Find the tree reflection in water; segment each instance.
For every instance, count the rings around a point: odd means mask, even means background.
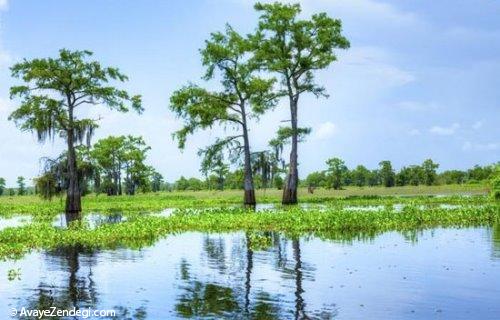
[[[57,284],[40,283],[34,294],[28,298],[28,301],[23,305],[29,310],[49,310],[54,307],[61,310],[66,310],[74,308],[92,308],[98,303],[98,296],[92,276],[92,266],[95,262],[93,254],[87,251],[85,255],[87,259],[84,263],[87,270],[85,276],[79,273],[81,265],[79,255],[85,251],[79,246],[71,246],[56,249],[45,254],[47,260],[49,260],[49,265],[53,266],[59,270],[67,270],[68,274],[66,282],[62,281]],[[52,281],[57,281],[57,279],[48,279]]]
[[[314,281],[314,268],[302,261],[301,244],[299,238],[290,241],[276,233],[264,233],[262,235],[270,238],[271,247],[264,250],[256,251],[252,247],[252,238],[248,232],[239,246],[244,245],[244,250],[238,250],[240,259],[245,259],[245,263],[241,264],[243,269],[238,272],[231,272],[232,267],[224,249],[228,245],[227,241],[231,241],[229,237],[219,237],[211,240],[208,234],[204,240],[202,256],[209,257],[208,267],[214,270],[223,271],[224,281],[220,282],[213,277],[208,281],[203,280],[203,275],[198,276],[191,273],[190,266],[186,260],[182,259],[180,265],[180,277],[182,284],[179,289],[183,291],[178,295],[176,309],[178,316],[186,318],[209,318],[230,317],[258,319],[277,319],[294,317],[296,319],[305,319],[314,318],[329,319],[334,317],[336,313],[328,306],[324,306],[319,312],[313,312],[311,316],[306,312],[305,291],[303,281],[308,280]],[[252,278],[254,271],[261,263],[270,264],[274,270],[278,271],[284,281],[290,280],[294,284],[293,303],[287,305],[282,296],[268,292],[260,287],[256,287]],[[293,259],[289,260],[287,256],[290,242]],[[259,259],[254,262],[256,253]],[[214,258],[218,259],[219,263],[215,263]]]
[[[93,251],[87,250],[79,246],[65,246],[45,253],[44,255],[48,265],[58,271],[62,270],[68,272],[62,279],[50,278],[51,284],[45,281],[40,283],[34,293],[25,300],[20,307],[24,307],[28,310],[51,310],[55,307],[58,310],[70,310],[76,307],[76,310],[91,309],[102,309],[103,307],[99,305],[99,296],[96,283],[93,278],[93,272],[92,268],[97,264],[96,255]],[[130,319],[146,319],[147,315],[145,305],[134,310],[121,306],[115,306],[107,309],[114,309],[117,315],[111,319],[123,320]],[[35,317],[19,317],[19,319],[38,319]],[[59,317],[51,317],[51,319],[64,319]]]

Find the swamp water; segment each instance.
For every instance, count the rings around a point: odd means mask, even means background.
[[[52,306],[64,309],[72,308],[115,309],[117,319],[224,318],[290,319],[318,318],[325,319],[498,319],[500,315],[500,226],[482,228],[438,229],[409,233],[388,232],[375,237],[336,241],[308,237],[292,240],[278,234],[259,233],[259,237],[268,237],[268,247],[253,250],[248,245],[252,235],[241,232],[220,234],[188,233],[168,236],[151,247],[140,250],[122,249],[88,252],[76,247],[61,248],[54,251],[34,252],[17,261],[0,262],[0,316],[5,319],[12,308],[46,309]],[[19,277],[9,281],[7,275],[12,269],[21,271]]]

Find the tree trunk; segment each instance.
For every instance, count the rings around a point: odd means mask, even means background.
[[[298,202],[297,198],[298,176],[298,150],[297,152],[298,143],[297,106],[298,102],[296,98],[291,97],[290,100],[291,120],[292,134],[292,141],[290,157],[289,170],[285,183],[283,193],[282,204],[286,205],[291,204],[295,204]]]
[[[251,161],[249,141],[247,125],[246,115],[244,106],[242,106],[243,133],[244,145],[244,205],[249,206],[255,206],[256,204],[255,193],[253,179],[253,175],[251,165]]]
[[[121,172],[121,164],[120,162],[117,173],[118,179],[118,194],[121,195],[122,195],[122,189]]]
[[[73,129],[69,129],[67,133],[67,140],[68,154],[67,159],[68,163],[68,185],[66,201],[66,219],[67,223],[72,221],[81,219],[81,194],[79,186],[78,179],[76,157],[75,149],[74,144],[74,136]]]

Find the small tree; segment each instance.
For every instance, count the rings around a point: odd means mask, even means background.
[[[394,170],[393,170],[391,162],[387,160],[379,162],[379,173],[381,180],[382,184],[386,187],[392,187],[395,185],[395,181],[396,177]]]
[[[155,170],[153,169],[151,169],[152,173],[151,174],[151,189],[154,193],[155,192],[161,191],[164,184],[164,179],[162,175]]]
[[[21,176],[20,175],[17,179],[18,190],[18,195],[20,195],[21,196],[26,194],[26,191],[25,178]]]
[[[9,119],[15,121],[22,131],[36,131],[39,142],[43,142],[58,135],[65,139],[67,146],[68,181],[66,203],[66,210],[69,221],[81,218],[81,191],[78,184],[77,168],[75,146],[85,140],[90,144],[90,139],[98,125],[97,120],[89,118],[77,118],[76,113],[83,105],[101,105],[123,112],[128,111],[127,102],[137,111],[142,111],[140,96],[130,96],[126,91],[117,89],[107,84],[112,80],[124,82],[128,78],[115,68],[103,67],[99,62],[86,60],[93,54],[89,51],[72,51],[61,49],[58,57],[28,60],[16,64],[11,68],[12,76],[23,80],[24,85],[15,86],[10,89],[11,98],[18,97],[22,100],[19,108],[10,115]]]
[[[218,190],[224,190],[224,188],[226,177],[229,172],[229,166],[226,162],[222,148],[225,147],[216,143],[208,148],[207,149],[203,149],[198,152],[198,155],[203,157],[200,170],[205,177],[207,177],[208,189],[212,188],[211,180],[215,180],[216,185]],[[215,179],[209,177],[209,174],[215,174]]]
[[[289,100],[291,129],[291,146],[289,170],[283,191],[283,204],[297,204],[298,170],[298,138],[299,134],[298,117],[298,105],[300,96],[304,93],[311,93],[318,97],[326,96],[324,88],[316,84],[314,80],[314,72],[326,68],[337,59],[333,50],[337,48],[346,49],[350,46],[348,40],[341,34],[342,28],[340,20],[329,18],[325,12],[313,15],[310,20],[302,20],[298,19],[301,9],[300,4],[284,4],[276,2],[272,4],[265,4],[257,3],[254,8],[260,13],[258,31],[254,39],[256,55],[263,69],[280,74],[282,87],[281,95],[287,96]]]
[[[429,186],[434,184],[436,181],[437,175],[436,171],[440,164],[434,163],[431,159],[427,159],[422,163],[421,167],[423,171],[423,173],[424,183]]]
[[[201,52],[203,59],[203,64],[207,69],[204,79],[209,80],[214,79],[216,71],[220,72],[222,91],[210,91],[195,85],[191,84],[175,92],[170,99],[170,109],[185,121],[184,127],[173,135],[179,141],[179,148],[184,148],[187,135],[191,134],[198,129],[207,129],[217,125],[225,127],[230,126],[238,130],[239,134],[228,136],[220,139],[211,147],[211,151],[207,149],[202,153],[218,154],[225,148],[235,155],[230,158],[235,162],[241,160],[240,153],[243,157],[244,179],[244,204],[253,206],[256,202],[252,175],[250,143],[248,134],[249,128],[249,117],[257,118],[275,105],[275,97],[271,92],[275,79],[264,79],[257,76],[258,66],[252,56],[250,41],[228,26],[225,33],[212,33],[210,40],[206,41],[206,46]]]
[[[370,172],[366,167],[362,165],[358,165],[352,172],[352,177],[354,185],[361,187],[367,185],[369,180]]]
[[[328,184],[326,175],[324,171],[320,171],[322,172],[313,172],[308,175],[305,181],[308,187],[314,188],[321,187],[326,187]]]
[[[327,171],[329,175],[330,185],[336,190],[341,189],[346,175],[348,171],[348,169],[344,161],[339,158],[332,158],[325,161],[328,166]]]

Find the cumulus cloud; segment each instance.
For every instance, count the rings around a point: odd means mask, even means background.
[[[457,123],[454,123],[450,126],[446,127],[438,126],[434,126],[429,130],[430,132],[431,133],[439,135],[446,135],[444,136],[450,135],[454,135],[456,132],[460,127],[461,126]]]
[[[321,123],[314,131],[314,136],[313,136],[315,140],[325,140],[331,138],[335,133],[337,129],[337,128],[334,123],[327,121],[328,122]]]

